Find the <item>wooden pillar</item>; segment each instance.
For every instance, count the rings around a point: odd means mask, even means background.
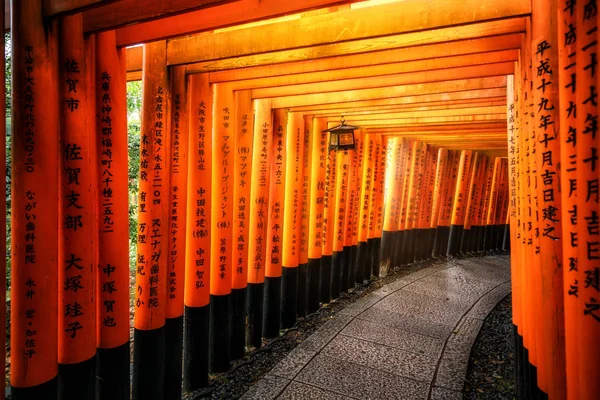
[[[361,188],[359,201],[360,207],[360,212],[358,224],[358,240],[357,261],[359,270],[357,270],[357,283],[362,283],[370,278],[370,266],[368,262],[368,241],[369,211],[370,199],[372,195],[372,186],[373,156],[374,148],[373,135],[365,132],[363,142],[362,172]]]
[[[332,262],[332,273],[331,294],[333,299],[337,299],[340,295],[342,286],[341,281],[343,276],[342,274],[344,242],[344,222],[346,211],[346,197],[348,194],[348,189],[350,170],[352,167],[352,156],[349,150],[336,150],[336,165],[337,169],[335,186],[336,198],[334,213],[333,247]]]
[[[382,146],[380,134],[373,134],[374,152],[372,163],[372,189],[369,208],[369,222],[368,233],[369,255],[367,259],[369,273],[367,277],[370,281],[371,276],[378,276],[379,260],[379,246],[377,246],[376,234],[377,212],[377,206],[381,183],[380,178],[381,174],[380,169],[381,164],[380,160],[381,156],[381,150]]]
[[[263,328],[263,335],[268,338],[279,337],[281,305],[281,299],[283,228],[285,184],[286,178],[285,170],[287,157],[286,145],[287,125],[288,114],[286,110],[276,109],[273,116],[273,159],[270,172],[271,176],[270,181],[268,222],[266,251],[267,257],[265,273]]]
[[[546,338],[544,351],[547,367],[548,396],[552,398],[564,398],[566,394],[565,381],[564,312],[562,257],[562,233],[559,170],[560,158],[558,84],[558,57],[557,14],[558,0],[533,0],[532,5],[532,60],[534,71],[534,103],[537,107],[535,116],[536,158],[537,159],[539,236],[540,248],[542,298],[543,310],[547,310],[543,319],[544,334]],[[583,115],[587,115],[586,102],[579,111]],[[588,32],[587,27],[580,31],[582,40]],[[595,43],[596,37],[594,33],[588,40]],[[588,87],[583,79],[580,89]],[[594,17],[592,27],[596,28],[596,21]],[[585,91],[585,96],[582,100],[589,97],[589,93]],[[591,109],[597,114],[596,104]],[[587,62],[586,58],[581,60],[582,65]]]
[[[318,310],[321,297],[321,287],[322,251],[324,235],[323,233],[324,219],[325,174],[327,149],[327,133],[323,132],[327,127],[327,123],[325,118],[313,118],[311,122],[312,126],[309,136],[309,142],[305,152],[309,154],[310,175],[309,188],[309,210],[308,233],[308,259],[307,272],[309,276],[308,283],[308,312],[313,313]]]
[[[360,130],[357,133],[355,130],[355,137],[356,149],[354,157],[354,182],[352,187],[354,188],[353,216],[352,227],[352,242],[350,259],[351,261],[350,278],[350,288],[353,288],[357,284],[362,284],[363,265],[358,263],[358,234],[361,204],[360,199],[361,190],[356,190],[356,188],[361,186],[362,174],[362,163],[364,151],[364,131]]]
[[[474,155],[473,167],[471,171],[471,175],[466,204],[464,227],[461,241],[460,252],[466,254],[470,250],[469,245],[472,234],[472,228],[475,211],[475,207],[480,170],[482,167],[482,154],[475,152]]]
[[[421,243],[420,247],[419,256],[420,261],[430,259],[432,252],[430,245],[430,233],[431,213],[434,188],[434,178],[437,161],[437,149],[431,145],[427,145],[426,159],[424,159],[425,167],[423,174],[423,179],[421,203],[419,214],[419,224],[418,229]]]
[[[299,113],[289,113],[286,131],[285,147],[286,151],[284,211],[283,221],[282,264],[282,289],[281,320],[283,328],[290,328],[295,324],[297,308],[298,272],[300,245],[300,227],[301,203],[304,123],[303,116]]]
[[[272,144],[273,136],[273,119],[270,100],[253,100],[254,124],[254,130],[251,176],[249,228],[248,241],[248,296],[247,319],[248,323],[247,338],[247,344],[257,348],[261,348],[265,278],[265,269],[267,261],[266,244],[270,238],[267,231],[268,215],[270,209],[269,188],[271,177],[270,170],[272,163],[273,148]]]
[[[10,379],[12,399],[57,398],[58,350],[58,240],[59,103],[58,92],[58,33],[56,21],[45,26],[42,16],[42,5],[40,0],[12,1],[11,25],[12,29],[12,113],[11,224],[11,372]]]
[[[212,105],[213,99],[207,74],[195,74],[188,77],[188,116],[189,120],[187,198],[185,264],[184,317],[184,333],[183,390],[192,391],[208,385],[209,363],[209,334],[211,238],[212,168]]]
[[[411,154],[412,152],[411,160],[410,173],[408,191],[408,196],[406,202],[406,225],[404,233],[404,238],[402,252],[402,265],[406,265],[414,262],[414,253],[413,249],[415,232],[413,230],[413,226],[416,202],[417,178],[419,165],[421,154],[422,143],[419,141],[414,141],[412,144]]]
[[[138,229],[135,297],[133,399],[162,399],[164,390],[165,356],[165,331],[168,249],[167,241],[168,237],[167,215],[169,209],[168,198],[169,194],[170,88],[166,59],[166,41],[143,45],[143,86],[141,140]]]
[[[187,80],[184,66],[175,66],[170,69],[171,91],[170,107],[171,111],[171,129],[169,159],[170,179],[167,224],[168,243],[167,252],[167,281],[165,334],[166,338],[165,369],[165,387],[164,392],[165,398],[181,398],[184,306],[184,287],[186,251],[188,162],[189,123],[188,110]]]
[[[403,255],[402,251],[405,238],[406,220],[406,212],[408,200],[408,195],[410,180],[410,170],[412,159],[412,139],[408,138],[405,138],[403,143],[401,156],[402,160],[400,171],[402,182],[398,189],[399,194],[397,218],[398,216],[398,228],[397,237],[395,243],[395,249],[394,256],[396,265],[401,266],[403,262]]]
[[[58,344],[59,376],[59,399],[93,399],[95,395],[96,339],[97,327],[95,290],[97,282],[96,267],[98,260],[98,235],[95,163],[95,122],[93,118],[95,107],[92,42],[84,39],[82,14],[64,17],[60,22],[59,63],[61,67],[59,78],[59,103],[61,107],[61,123],[59,177],[60,190],[59,195],[59,265],[58,278],[60,283],[58,324],[59,328]]]
[[[301,198],[300,213],[299,254],[297,316],[302,317],[306,317],[308,310],[308,302],[310,298],[310,287],[314,286],[313,281],[318,282],[319,275],[313,273],[316,271],[308,271],[308,235],[310,182],[310,167],[311,140],[313,125],[313,117],[304,115],[304,130],[302,138],[303,142],[302,174],[300,200]],[[316,306],[313,312],[318,309],[318,300]],[[313,308],[315,303],[313,299]]]
[[[468,187],[473,155],[471,150],[467,150],[461,151],[458,174],[452,210],[452,216],[447,251],[447,256],[455,256],[460,250],[460,242],[464,228],[464,221],[466,206]]]
[[[450,154],[447,148],[440,148],[438,151],[433,198],[430,227],[433,232],[433,246],[432,255],[435,259],[440,256],[439,245],[439,217],[441,212],[444,192],[448,183],[449,173],[449,162]]]
[[[332,298],[331,288],[332,284],[333,252],[335,216],[336,192],[335,187],[336,183],[337,167],[336,152],[327,148],[327,155],[325,177],[324,197],[323,220],[323,240],[321,270],[321,301],[328,304]],[[329,138],[330,134],[328,134],[326,143],[329,143]],[[324,122],[322,127],[327,127]]]
[[[402,138],[390,137],[387,141],[387,153],[385,183],[384,189],[385,193],[384,206],[384,220],[381,243],[380,262],[380,274],[385,276],[391,266],[394,250],[395,239],[398,228],[398,216],[397,216],[399,205],[398,186],[402,186],[399,181],[400,175],[400,163],[402,142]]]
[[[384,142],[383,137],[378,135],[378,140],[381,140],[378,173],[377,177],[378,181],[377,191],[375,199],[375,212],[374,243],[374,253],[373,251],[374,259],[374,271],[373,275],[380,278],[380,269],[379,271],[380,261],[379,257],[381,245],[381,238],[383,230],[384,201],[385,166],[387,149]]]
[[[96,374],[97,398],[101,400],[115,399],[124,400],[130,398],[130,303],[128,191],[128,158],[125,48],[116,48],[116,31],[110,31],[96,34],[96,61],[95,74],[96,96],[96,149],[99,214],[99,251],[97,287],[98,298],[97,369]],[[114,285],[115,290],[108,290],[110,284]]]
[[[582,316],[581,312],[582,304],[578,292],[579,283],[578,278],[577,204],[577,119],[576,80],[577,68],[576,64],[577,40],[577,20],[575,7],[576,3],[569,7],[558,7],[558,20],[557,27],[559,40],[558,45],[559,111],[560,162],[562,167],[560,176],[561,192],[561,209],[562,231],[561,235],[563,239],[562,258],[564,289],[566,392],[567,399],[576,399],[581,398],[579,394],[579,361],[578,352],[580,331],[578,327]]]
[[[346,294],[350,287],[353,287],[354,282],[350,280],[352,267],[352,228],[354,217],[354,200],[355,196],[354,191],[349,188],[354,188],[356,176],[355,172],[357,160],[357,150],[350,150],[350,157],[351,159],[348,170],[348,178],[346,199],[345,210],[343,217],[343,230],[342,228],[343,242],[341,277],[340,281],[341,293]]]
[[[245,351],[247,280],[248,272],[248,246],[251,176],[253,145],[253,105],[250,91],[237,91],[235,95],[234,165],[233,208],[233,236],[232,257],[233,261],[232,280],[232,312],[231,316],[232,322],[231,347],[232,359],[238,359],[244,357]]]
[[[598,49],[597,40],[600,36],[597,32],[599,14],[596,9],[596,2],[587,2],[576,5],[577,31],[577,88],[576,92],[577,114],[577,149],[576,153],[577,183],[577,191],[576,202],[577,206],[578,278],[580,319],[579,326],[579,398],[588,400],[598,396],[600,389],[600,363],[598,338],[600,334],[600,232],[598,220],[600,211],[599,206],[599,172],[598,157],[600,137],[597,126],[598,110],[596,97],[599,89],[598,84],[597,57]],[[558,285],[558,275],[553,282]]]
[[[213,145],[211,207],[211,271],[210,290],[209,363],[211,372],[223,372],[228,370],[231,357],[231,292],[233,257],[233,197],[234,175],[234,116],[235,104],[233,92],[227,87],[219,84],[212,85],[213,99],[212,141]]]

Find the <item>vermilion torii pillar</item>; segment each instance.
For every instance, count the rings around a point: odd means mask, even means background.
[[[309,139],[309,144],[305,150],[309,154],[310,171],[308,241],[308,263],[307,268],[309,276],[311,276],[308,294],[308,312],[312,313],[318,310],[321,298],[322,272],[322,252],[324,237],[324,213],[326,165],[327,151],[327,133],[323,131],[327,130],[327,122],[325,118],[313,118],[312,123],[312,129]]]
[[[380,268],[385,271],[381,273],[387,274],[388,269],[392,267],[395,244],[396,233],[398,229],[398,211],[400,207],[399,200],[399,192],[398,187],[403,186],[400,177],[400,161],[402,154],[402,138],[390,137],[387,141],[388,148],[387,153],[386,167],[387,171],[385,183],[384,220],[381,245]]]
[[[454,193],[454,204],[452,210],[452,217],[448,242],[447,255],[452,256],[456,255],[460,250],[460,240],[461,242],[466,207],[470,173],[472,165],[472,151],[468,150],[464,150],[461,152],[458,176],[456,186]]]
[[[165,320],[166,312],[168,249],[168,226],[167,218],[169,207],[170,88],[168,72],[166,65],[166,41],[144,44],[143,63],[143,89],[140,151],[140,172],[138,212],[138,238],[136,264],[134,339],[133,399],[163,399],[165,358]]]
[[[399,222],[400,239],[398,243],[398,261],[400,265],[404,265],[408,263],[407,253],[405,247],[410,239],[410,228],[408,224],[409,193],[411,186],[411,177],[413,165],[414,153],[413,149],[414,147],[414,143],[413,139],[409,139],[408,141],[406,150],[407,156],[404,170],[402,171],[404,176],[403,182],[401,202],[399,212]]]
[[[352,155],[349,150],[337,150],[335,154],[336,159],[336,165],[335,198],[333,239],[332,271],[331,286],[331,295],[333,299],[337,299],[341,293],[342,286],[341,282],[342,278],[342,274],[344,242],[344,219],[346,211],[346,197],[348,194],[348,187],[350,171],[352,167]]]
[[[297,316],[301,317],[305,317],[307,313],[308,301],[310,297],[309,291],[315,279],[318,288],[318,276],[307,270],[308,266],[309,205],[310,185],[310,148],[313,125],[312,116],[304,115],[303,149],[301,189],[300,224],[300,231],[299,238],[300,242],[299,251],[298,282]],[[318,308],[318,302],[317,300],[315,312]]]
[[[327,154],[326,165],[324,195],[323,222],[323,240],[321,268],[321,301],[328,304],[332,298],[332,277],[333,255],[334,232],[336,195],[336,189],[337,161],[336,152],[327,148],[326,153]],[[328,134],[326,143],[330,143]]]
[[[368,260],[368,243],[369,207],[372,194],[372,189],[373,152],[374,150],[373,135],[365,132],[362,143],[363,149],[362,167],[361,176],[361,188],[359,200],[358,240],[357,259],[357,264],[356,283],[362,283],[370,277],[370,266]]]
[[[266,251],[265,283],[264,292],[263,336],[267,338],[278,337],[280,328],[281,300],[283,219],[286,175],[285,170],[287,155],[285,146],[287,132],[286,128],[288,114],[286,110],[278,109],[273,114],[273,139],[272,143],[273,151],[272,160],[270,168],[269,204],[268,217]]]
[[[91,399],[95,398],[96,364],[96,300],[94,294],[96,290],[98,257],[98,237],[95,158],[96,128],[94,116],[95,106],[93,64],[93,47],[89,40],[84,39],[82,14],[64,17],[60,22],[59,51],[59,101],[61,116],[61,134],[59,144],[59,255],[58,259],[59,297],[58,326],[59,399]],[[114,288],[101,288],[105,292]]]
[[[12,106],[12,147],[11,190],[12,195],[11,268],[12,295],[11,306],[11,399],[57,399],[58,351],[58,282],[57,278],[58,262],[58,167],[59,153],[58,44],[57,22],[45,25],[42,18],[42,2],[37,0],[12,1],[11,9],[13,77]]]
[[[99,257],[98,262],[98,292],[97,375],[96,382],[97,398],[101,400],[124,400],[130,398],[130,347],[129,254],[128,182],[126,79],[125,48],[116,48],[116,32],[111,31],[96,34],[96,66],[95,70],[96,100],[96,165],[98,188]],[[108,289],[113,283],[116,290]]]
[[[360,194],[361,194],[360,190],[355,189],[361,186],[361,184],[363,164],[362,164],[364,149],[364,131],[359,130],[359,132],[355,132],[355,140],[356,150],[354,156],[354,172],[353,187],[353,210],[351,227],[352,233],[352,241],[350,255],[350,263],[349,288],[354,288],[355,284],[362,284],[362,280],[363,268],[362,264],[358,264],[358,227],[360,215]]]
[[[442,206],[443,195],[448,182],[449,160],[450,155],[447,148],[440,148],[438,151],[435,179],[435,185],[433,199],[431,221],[431,227],[433,238],[433,246],[432,257],[437,258],[440,253],[438,249],[439,240],[438,237],[438,222],[440,213]]]
[[[248,323],[247,336],[247,344],[260,349],[262,342],[263,312],[265,280],[265,270],[268,257],[266,250],[266,244],[270,237],[267,229],[270,202],[269,195],[269,190],[271,178],[271,168],[273,149],[273,133],[272,129],[273,119],[270,100],[259,99],[253,101],[254,119],[254,137],[252,158],[249,226],[248,243],[248,280],[247,319]]]
[[[186,217],[187,207],[188,161],[189,123],[188,110],[188,87],[185,66],[175,66],[170,69],[171,95],[171,125],[170,150],[168,156],[170,167],[170,180],[168,204],[167,231],[168,236],[167,255],[167,281],[165,325],[166,333],[165,378],[165,397],[181,398],[182,378],[182,360],[184,305],[184,290],[187,222]]]
[[[234,168],[233,206],[234,211],[233,220],[233,237],[234,243],[233,252],[232,291],[232,333],[231,337],[232,343],[232,359],[239,359],[245,355],[246,309],[248,262],[248,243],[251,177],[253,142],[252,100],[250,91],[237,91],[235,95]]]
[[[471,173],[470,186],[469,186],[467,199],[463,234],[461,240],[461,245],[460,249],[461,253],[466,254],[470,249],[469,243],[472,236],[472,228],[474,216],[476,211],[475,208],[479,179],[480,171],[482,167],[482,154],[475,152],[474,159],[474,164]]]
[[[184,338],[183,387],[186,392],[204,387],[208,385],[209,363],[208,355],[209,349],[210,269],[211,252],[210,231],[211,224],[212,156],[212,96],[207,74],[197,74],[189,76],[188,88],[189,126],[188,161],[186,244],[185,255],[184,326]]]
[[[577,19],[575,7],[576,2],[570,7],[558,7],[558,67],[560,123],[559,125],[561,173],[560,177],[561,191],[561,211],[563,247],[563,263],[565,334],[566,394],[569,399],[580,398],[579,391],[579,339],[580,331],[578,327],[582,315],[580,311],[582,306],[578,291],[579,283],[578,278],[577,201],[578,194],[577,185],[577,143],[576,94],[577,84],[569,84],[576,79],[577,70],[576,63],[577,41],[576,27]]]
[[[599,88],[598,81],[600,74],[597,69],[598,37],[597,28],[600,15],[597,11],[596,2],[589,1],[576,5],[577,41],[576,71],[577,75],[576,103],[577,111],[577,149],[576,153],[577,183],[577,223],[578,259],[577,288],[580,300],[579,307],[580,318],[578,326],[581,333],[578,339],[579,348],[579,398],[588,400],[598,396],[600,389],[600,345],[598,339],[600,335],[600,229],[599,225],[600,201],[600,172],[599,157],[600,137],[597,124],[598,113],[597,96]],[[554,273],[553,290],[560,281]],[[553,293],[557,302],[560,298],[557,293]],[[554,52],[559,43],[555,43]]]
[[[280,244],[282,249],[282,285],[281,320],[282,328],[290,328],[295,324],[297,308],[298,272],[300,249],[300,233],[301,199],[302,181],[304,120],[300,113],[289,113],[286,130],[285,151],[286,151],[284,211],[283,218],[283,240]]]
[[[220,84],[212,84],[213,100],[212,141],[213,145],[211,199],[211,229],[210,330],[209,337],[210,341],[209,356],[210,368],[212,372],[223,372],[228,370],[231,357],[231,295],[233,256],[233,197],[234,175],[234,110],[235,104],[233,92],[228,88]]]

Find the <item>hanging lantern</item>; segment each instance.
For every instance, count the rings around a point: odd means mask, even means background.
[[[354,131],[360,127],[346,125],[344,117],[342,117],[341,124],[337,126],[323,131],[330,133],[329,146],[329,150],[354,150],[355,148]]]

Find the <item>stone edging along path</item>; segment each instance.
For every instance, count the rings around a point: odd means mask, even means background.
[[[466,259],[454,260],[423,269],[384,286],[345,308],[294,349],[266,375],[247,391],[243,399],[375,399],[462,399],[462,393],[472,347],[485,318],[504,297],[510,293],[510,269],[508,256],[489,256]]]

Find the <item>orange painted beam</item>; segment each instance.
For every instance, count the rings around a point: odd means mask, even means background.
[[[247,23],[334,5],[350,3],[356,0],[301,0],[286,2],[278,0],[241,0],[234,3],[220,5],[215,7],[199,10],[139,24],[123,27],[117,30],[117,37],[118,45],[125,46],[206,31]],[[89,29],[100,29],[90,25]]]
[[[445,82],[425,83],[411,85],[391,86],[383,88],[358,89],[329,93],[306,94],[276,98],[273,98],[273,108],[284,108],[320,104],[324,104],[337,103],[347,101],[354,101],[376,99],[381,99],[431,94],[444,94],[454,92],[464,92],[472,90],[482,89],[505,88],[506,84],[506,79],[503,75],[498,77],[492,77],[472,79],[465,79]]]
[[[478,0],[465,0],[459,4],[454,2],[437,2],[432,4],[429,0],[405,0],[400,7],[394,3],[353,10],[343,10],[332,15],[328,14],[232,31],[216,33],[212,35],[201,35],[169,40],[169,64],[185,64],[201,61],[216,60],[244,55],[253,55],[289,49],[299,49],[319,45],[323,45],[407,33],[420,32],[447,27],[525,16],[531,12],[531,4],[518,0],[507,0],[497,3],[492,7],[485,6]],[[402,18],[397,17],[402,9]],[[465,8],[471,11],[464,12]]]
[[[476,56],[520,48],[523,34],[513,34],[437,43],[403,47],[389,50],[371,51],[364,53],[306,60],[297,62],[287,62],[283,65],[275,64],[245,68],[240,68],[211,72],[209,75],[212,83],[310,73],[336,70],[340,73],[344,73],[344,70],[362,67],[388,66],[413,61],[420,61],[434,59],[448,59],[460,56]],[[196,73],[205,70],[206,64],[187,64],[187,73]],[[129,71],[135,71],[141,68],[141,63],[131,63]],[[127,53],[132,52],[136,48],[130,48]]]
[[[514,63],[510,62],[501,62],[485,65],[469,66],[427,71],[412,72],[386,76],[385,78],[377,76],[326,82],[291,85],[285,85],[285,79],[282,79],[282,86],[256,89],[252,90],[252,98],[269,98],[333,92],[341,92],[349,90],[372,89],[404,85],[437,82],[445,82],[466,79],[479,79],[509,75],[513,73]]]

